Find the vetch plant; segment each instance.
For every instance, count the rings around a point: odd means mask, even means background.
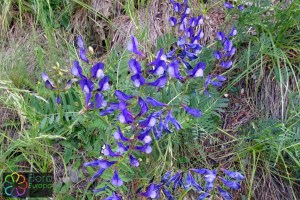
[[[85,98],[84,108],[81,113],[89,115],[89,111],[98,110],[101,117],[112,116],[111,124],[116,132],[111,133],[112,142],[107,140],[103,146],[101,158],[83,164],[86,167],[94,167],[98,169],[91,178],[91,183],[101,176],[104,180],[105,186],[94,190],[95,193],[110,191],[111,196],[107,197],[106,200],[112,200],[122,199],[124,186],[126,181],[122,179],[122,166],[130,166],[134,169],[139,167],[143,164],[139,159],[142,155],[146,156],[152,153],[154,140],[158,140],[167,135],[184,129],[177,117],[185,112],[189,117],[200,118],[204,115],[199,108],[193,107],[183,100],[183,95],[191,95],[186,91],[191,84],[199,94],[210,95],[209,87],[219,88],[226,80],[225,75],[206,72],[207,64],[199,59],[202,49],[201,40],[204,36],[203,29],[203,16],[190,16],[191,11],[186,0],[182,3],[171,0],[176,16],[169,18],[171,27],[180,29],[180,35],[173,49],[160,49],[153,58],[145,55],[151,55],[140,50],[137,38],[132,35],[126,49],[132,53],[132,57],[128,62],[128,68],[131,82],[138,92],[130,94],[118,89],[110,91],[113,86],[110,82],[110,78],[105,72],[105,64],[100,62],[94,62],[90,59],[81,36],[77,40],[80,59],[85,63],[92,66],[88,75],[84,74],[79,61],[75,60],[71,72],[74,77],[69,85],[74,81],[78,83]],[[224,169],[221,170],[227,178],[218,174],[220,170],[198,169],[191,169],[185,172],[181,171],[168,171],[157,184],[152,179],[147,186],[143,186],[135,192],[139,195],[153,199],[159,199],[163,194],[168,199],[174,199],[172,192],[179,188],[189,191],[194,190],[200,195],[198,199],[204,199],[212,195],[215,188],[224,199],[232,199],[231,195],[222,187],[226,187],[237,190],[241,187],[239,182],[245,178],[239,172],[235,172]],[[213,53],[216,61],[214,67],[224,71],[233,65],[232,57],[236,50],[231,40],[237,33],[237,30],[234,26],[228,35],[221,31],[216,35],[220,48]],[[161,99],[154,98],[153,94],[158,93],[163,97],[162,93],[173,89],[177,94],[166,102]],[[53,90],[59,87],[47,76],[42,74],[46,87]],[[176,89],[176,85],[180,84],[181,92]],[[103,177],[106,172],[110,172],[104,178]],[[199,185],[200,180],[204,185]],[[228,4],[224,5],[229,9]]]

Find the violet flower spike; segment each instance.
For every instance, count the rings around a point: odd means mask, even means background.
[[[100,78],[104,77],[104,70],[103,72],[104,68],[104,64],[100,62],[97,63],[92,67],[90,71],[91,75],[91,77],[92,77],[96,79],[96,78]]]
[[[112,184],[118,187],[122,186],[123,184],[122,178],[121,180],[118,174],[118,170],[119,169],[115,168],[113,178],[112,176],[111,182]]]
[[[131,36],[131,41],[132,42],[128,43],[127,48],[127,50],[132,52],[136,54],[137,55],[141,55],[139,56],[145,57],[145,56],[138,48],[138,40],[135,38],[137,37]]]

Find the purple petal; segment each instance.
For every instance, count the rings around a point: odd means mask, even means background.
[[[135,59],[130,59],[128,63],[129,67],[129,69],[131,72],[131,73],[135,74],[143,72],[141,71],[141,67],[142,68],[139,62]]]
[[[222,170],[225,174],[231,178],[233,178],[237,180],[243,180],[245,178],[241,173],[228,170],[224,169],[222,169]]]
[[[164,60],[160,60],[160,62],[159,60],[155,66],[155,69],[153,70],[149,70],[149,74],[150,73],[158,75],[163,75],[165,71],[166,67],[166,62]]]
[[[104,95],[100,93],[96,93],[95,97],[96,107],[98,109],[102,107],[106,107],[107,103],[104,99]]]
[[[129,141],[129,138],[124,137],[124,136],[119,126],[117,126],[117,130],[118,129],[113,135],[116,140]]]
[[[118,115],[118,120],[122,123],[126,124],[130,124],[134,122],[134,118],[131,112],[130,113],[127,109],[123,109],[119,116]]]
[[[179,80],[182,80],[182,77],[180,73],[179,68],[178,62],[174,62],[176,61],[173,62],[168,65],[168,70],[169,76],[170,76]]]
[[[77,39],[77,44],[78,48],[80,48],[84,49],[85,48],[84,43],[82,38],[83,37],[79,35]]]
[[[144,57],[145,55],[141,52],[139,51],[138,46],[138,40],[133,36],[131,36],[131,41],[127,46],[127,50],[128,50],[136,54]]]
[[[78,61],[76,59],[73,63],[73,68],[71,70],[72,75],[73,75],[77,77],[82,77],[83,75],[82,74],[82,70],[81,66],[80,66]]]
[[[159,61],[163,60],[166,61],[166,55],[164,53],[164,48],[162,48],[157,52],[156,59],[155,60],[147,64],[147,66],[152,66],[156,65]]]
[[[90,72],[92,77],[95,78],[100,78],[104,77],[104,71],[103,73],[104,65],[104,64],[100,62],[96,63],[91,69]]]
[[[47,89],[54,90],[55,88],[56,87],[52,84],[53,83],[48,80],[46,80],[45,85],[45,86]]]
[[[136,74],[132,76],[131,75],[131,79],[133,82],[134,86],[139,87],[140,87],[140,86],[145,84],[145,80],[141,74],[138,73]]]
[[[241,188],[240,184],[238,182],[234,181],[227,180],[221,177],[220,178],[224,184],[228,187],[233,188],[231,189],[237,190]]]
[[[222,82],[226,80],[227,78],[224,76],[220,75],[216,75],[217,79]]]
[[[156,100],[155,99],[150,97],[146,97],[146,102],[151,105],[156,107],[160,107],[160,106],[164,107],[168,105],[166,104],[165,104]]]
[[[99,86],[99,91],[105,91],[110,89],[109,82],[109,77],[108,76],[104,76],[99,82],[98,84]]]
[[[136,118],[141,116],[145,114],[146,112],[147,114],[148,108],[148,107],[145,101],[140,97],[138,99],[138,104],[140,108],[140,112],[137,114]]]
[[[126,101],[131,99],[135,97],[134,96],[125,94],[125,93],[119,90],[117,90],[116,89],[115,94],[120,101]]]
[[[150,184],[147,189],[146,192],[141,193],[142,196],[148,197],[152,199],[156,198],[157,194],[157,190],[154,184]]]
[[[201,117],[202,116],[202,112],[201,111],[197,109],[191,108],[185,105],[183,105],[183,107],[187,112],[189,114],[197,118]]]
[[[229,37],[231,37],[236,36],[238,32],[235,26],[234,26],[231,31],[229,35]]]
[[[233,46],[232,42],[227,38],[226,37],[223,43],[224,49],[225,51],[229,52]]]
[[[118,148],[119,149],[115,152],[117,152],[121,154],[125,154],[123,153],[129,150],[129,146],[125,146],[122,142],[117,142]]]
[[[139,166],[139,162],[138,159],[137,159],[133,156],[130,154],[129,153],[130,164],[135,167],[138,167]]]
[[[100,111],[100,116],[105,116],[110,114],[114,112],[115,110],[116,109],[110,107],[104,110]]]
[[[222,53],[221,55],[220,51],[215,51],[214,53],[214,57],[219,60],[220,59],[222,58]]]
[[[244,10],[244,5],[239,5],[238,8],[241,12],[242,11]]]
[[[220,66],[225,69],[227,69],[231,67],[233,63],[231,62],[233,61],[222,61],[221,63],[220,61]]]
[[[92,93],[94,87],[94,83],[90,80],[86,78],[79,80],[79,83],[84,94]]]
[[[135,146],[134,148],[139,151],[144,152],[147,154],[150,154],[152,151],[152,149],[150,145],[151,145],[151,143],[147,143],[141,146]]]
[[[229,195],[231,194],[221,188],[219,187],[218,186],[218,190],[221,195],[222,196],[224,200],[232,200],[233,199],[231,195]]]
[[[221,41],[223,41],[225,38],[225,34],[224,33],[220,31],[220,32],[217,33],[217,39]]]
[[[169,22],[172,27],[175,26],[176,26],[177,22],[177,19],[174,17],[170,17],[169,20]]]
[[[165,75],[158,78],[158,79],[153,82],[146,83],[149,84],[147,85],[158,87],[164,87],[166,85],[167,81],[167,76]]]
[[[79,56],[81,60],[88,63],[89,61],[86,55],[86,50],[84,48],[80,48],[79,51]]]
[[[234,6],[228,2],[225,2],[224,5],[228,10],[229,8],[229,10],[234,8]]]
[[[111,150],[110,145],[106,144],[105,147],[105,149],[103,149],[103,154],[106,156],[115,157],[119,157],[120,155],[116,153]]]
[[[168,114],[166,118],[166,121],[169,122],[169,121],[174,125],[177,130],[183,129],[182,128],[182,127],[177,120],[173,117],[172,113],[172,109],[171,109]]]
[[[194,68],[189,75],[191,76],[189,77],[203,77],[205,68],[206,68],[206,64],[203,62],[199,62]]]

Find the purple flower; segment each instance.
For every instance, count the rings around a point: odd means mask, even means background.
[[[79,51],[79,56],[81,59],[83,61],[88,63],[89,61],[86,55],[86,50],[82,48],[80,48]]]
[[[99,82],[98,84],[99,86],[99,91],[105,91],[110,89],[109,82],[109,77],[108,76],[104,76]]]
[[[234,8],[234,6],[228,2],[225,2],[224,5],[228,10],[229,8],[229,10]]]
[[[227,69],[231,67],[232,65],[232,61],[222,61],[221,63],[220,61],[220,66],[225,69]]]
[[[172,113],[172,109],[171,109],[168,114],[166,118],[166,122],[165,122],[167,125],[165,126],[169,127],[168,126],[168,122],[170,122],[174,125],[177,130],[183,129],[182,128],[182,127],[177,120],[173,117]]]
[[[123,109],[118,117],[118,120],[122,123],[126,124],[130,124],[134,122],[134,118],[131,112],[129,112],[126,108],[124,109]]]
[[[179,179],[180,179],[181,175],[182,172],[180,171],[176,173],[167,181],[166,185],[168,186],[172,183]]]
[[[125,93],[119,90],[116,90],[115,93],[116,97],[121,101],[126,101],[131,99],[135,97],[134,96],[125,94]]]
[[[203,62],[199,62],[190,73],[189,72],[190,77],[203,77],[205,68],[206,68],[206,64]]]
[[[185,30],[186,34],[187,37],[190,38],[194,36],[194,29],[191,27],[190,27]]]
[[[202,116],[202,112],[201,111],[197,109],[191,108],[183,104],[182,103],[183,108],[187,111],[187,113],[197,118],[198,118]]]
[[[58,96],[56,96],[56,102],[57,104],[61,104],[61,98]]]
[[[222,82],[226,80],[227,78],[224,76],[220,75],[216,75],[216,78],[220,81]]]
[[[116,157],[120,156],[120,155],[116,153],[111,150],[110,145],[106,144],[105,147],[105,149],[103,149],[103,153],[105,156]]]
[[[83,92],[85,95],[88,94],[92,93],[94,85],[94,83],[90,80],[86,78],[79,80],[79,83]]]
[[[224,200],[232,200],[233,199],[231,195],[226,191],[219,187],[218,188],[219,192]]]
[[[122,197],[118,196],[115,192],[112,192],[112,196],[107,197],[103,200],[122,200]]]
[[[220,178],[224,184],[228,187],[233,188],[231,189],[237,190],[241,188],[240,184],[238,182],[234,181],[227,180],[221,177]]]
[[[139,166],[139,162],[138,159],[137,159],[133,156],[130,154],[129,153],[130,164],[135,167],[138,167]]]
[[[234,26],[229,34],[229,37],[233,37],[233,36],[237,35],[238,32],[235,26]]]
[[[152,199],[156,198],[157,194],[157,189],[154,184],[150,184],[147,189],[146,192],[142,192],[141,195],[145,197],[151,198]]]
[[[108,102],[104,100],[104,95],[100,93],[96,93],[95,97],[96,107],[98,109],[102,107],[106,107],[107,103]]]
[[[182,77],[179,70],[179,66],[177,61],[174,61],[168,65],[168,70],[169,76],[170,76],[179,80],[182,80]]]
[[[121,154],[125,153],[124,152],[128,151],[129,147],[130,146],[126,146],[121,142],[117,142],[118,148],[116,152],[117,152]]]
[[[138,139],[141,141],[144,141],[144,143],[150,143],[152,140],[151,136],[149,134],[151,130],[152,129],[147,129],[145,130],[139,133],[141,134],[138,135]]]
[[[116,140],[129,141],[129,138],[124,137],[124,136],[119,126],[117,126],[117,130],[113,135]]]
[[[155,66],[154,70],[149,70],[149,73],[159,75],[163,75],[165,71],[166,67],[166,62],[163,60],[161,60],[157,62]]]
[[[171,171],[169,171],[165,173],[161,180],[161,183],[165,184],[169,178],[171,174]]]
[[[211,75],[208,75],[205,82],[204,87],[205,88],[209,87],[208,86],[211,82]]]
[[[225,34],[224,33],[220,31],[220,32],[217,33],[217,39],[221,41],[223,41],[225,38]]]
[[[45,82],[45,86],[47,89],[54,90],[56,88],[54,84],[53,84],[51,80],[46,80]]]
[[[176,12],[180,12],[182,7],[182,5],[180,3],[176,2],[172,2],[174,11]]]
[[[93,189],[93,193],[98,193],[104,191],[108,188],[108,186],[104,186],[106,187],[95,189]]]
[[[186,38],[184,37],[180,37],[178,41],[177,40],[177,45],[180,47],[185,45],[186,43]]]
[[[127,50],[132,52],[143,57],[145,56],[140,50],[139,52],[138,45],[138,40],[133,36],[131,36],[131,41],[132,42],[128,43],[127,48]]]
[[[244,5],[239,5],[238,8],[241,12],[242,11],[244,10]]]
[[[177,19],[174,17],[170,17],[169,20],[170,25],[172,26],[176,26],[177,22]]]
[[[245,178],[241,173],[228,170],[224,169],[221,170],[225,173],[225,174],[231,178],[238,180],[243,180]]]
[[[162,188],[163,192],[167,198],[169,200],[174,200],[174,198],[170,192],[164,187]]]
[[[142,68],[139,62],[135,59],[130,59],[128,63],[129,66],[129,70],[134,74],[140,73],[142,72],[141,69]]]
[[[152,148],[151,145],[150,147],[151,143],[147,143],[141,146],[136,146],[133,148],[139,151],[144,152],[147,154],[150,154],[152,152]]]
[[[104,169],[110,168],[109,167],[116,163],[116,161],[109,161],[105,159],[99,159],[101,160],[97,160],[90,162],[84,163],[83,167],[84,166],[85,167],[89,166],[94,167],[96,166]]]
[[[200,42],[200,38],[201,40],[204,36],[204,33],[202,29],[200,29],[196,35],[192,38],[191,43],[195,44]]]
[[[203,190],[203,189],[196,181],[193,177],[193,176],[190,177],[191,181],[191,184],[196,190],[197,191],[199,192]]]
[[[141,74],[138,73],[136,74],[132,76],[131,75],[131,79],[136,87],[140,87],[140,86],[145,84],[145,80]]]
[[[72,75],[76,76],[77,77],[83,77],[82,70],[81,66],[80,66],[78,61],[76,59],[73,63],[73,66],[71,70]]]
[[[186,181],[186,185],[184,185],[184,188],[187,189],[191,186],[191,181],[192,183],[191,178],[192,180],[192,176],[189,170],[188,173],[187,172],[185,183]]]
[[[214,57],[219,60],[220,59],[222,58],[222,53],[221,55],[220,51],[215,51],[214,53]]]
[[[229,52],[233,46],[232,42],[227,38],[226,37],[223,43],[224,49],[225,51]]]
[[[157,53],[156,58],[155,60],[147,64],[147,66],[153,66],[157,64],[158,62],[162,60],[166,61],[167,59],[166,55],[164,53],[164,48],[161,48]]]
[[[85,48],[84,43],[82,38],[83,37],[79,35],[77,39],[77,44],[79,48],[83,48],[84,49]]]
[[[135,118],[139,117],[145,114],[146,112],[147,114],[148,108],[148,107],[144,100],[140,97],[138,99],[138,104],[140,108],[140,111]]]
[[[203,200],[211,194],[207,192],[206,192],[204,193],[203,193],[199,196],[197,200]]]
[[[146,97],[146,102],[151,105],[155,107],[161,107],[159,106],[165,107],[168,105],[166,104],[165,104],[156,100],[155,99],[150,97]]]
[[[151,113],[150,116],[149,116],[144,120],[139,123],[139,127],[143,128],[147,127],[151,127],[155,126],[156,122],[156,119],[153,115],[153,113]]]
[[[228,53],[227,52],[226,56],[233,56],[235,54],[236,50],[235,46],[234,48],[233,46]]]
[[[100,116],[105,116],[110,114],[114,112],[115,110],[116,109],[110,107],[104,110],[100,111]]]
[[[119,169],[115,168],[113,178],[112,176],[111,182],[112,184],[118,187],[119,187],[124,184],[123,183],[123,182],[120,178],[118,174],[118,170]]]
[[[104,77],[104,71],[103,73],[104,68],[104,64],[100,62],[96,63],[91,69],[90,72],[92,77],[95,78],[100,78]]]

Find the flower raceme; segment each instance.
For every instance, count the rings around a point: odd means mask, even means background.
[[[99,167],[98,171],[91,177],[91,183],[108,171],[113,171],[110,181],[102,188],[94,189],[95,193],[107,190],[112,190],[112,196],[105,199],[122,199],[120,192],[123,186],[121,162],[127,163],[134,168],[141,166],[139,159],[141,154],[149,154],[153,151],[152,146],[153,140],[157,140],[174,131],[179,131],[183,128],[179,120],[174,117],[179,112],[186,112],[190,117],[199,118],[204,114],[198,108],[190,107],[187,102],[174,105],[164,102],[160,99],[156,99],[145,94],[133,95],[119,89],[113,91],[113,101],[107,101],[111,87],[109,76],[105,74],[105,65],[101,62],[93,63],[87,53],[82,37],[77,37],[77,45],[79,49],[79,58],[86,64],[92,65],[89,75],[85,74],[78,60],[74,61],[71,73],[78,83],[85,98],[85,109],[90,110],[98,109],[101,117],[112,115],[116,120],[115,132],[111,134],[114,142],[107,142],[104,146],[101,159],[85,163],[84,167]],[[189,81],[198,81],[204,79],[204,93],[208,93],[209,86],[220,87],[227,79],[224,75],[216,74],[210,74],[206,73],[207,64],[199,60],[199,55],[203,48],[201,41],[204,36],[203,29],[204,19],[202,15],[196,16],[189,16],[191,11],[186,0],[181,3],[170,0],[176,15],[169,19],[171,26],[182,31],[174,49],[170,50],[161,47],[154,58],[149,58],[150,62],[144,65],[140,60],[147,60],[145,53],[141,51],[136,37],[132,35],[126,49],[134,55],[128,62],[128,69],[133,86],[138,89],[146,87],[150,88],[155,88],[160,91],[177,81],[183,84]],[[158,184],[152,182],[146,187],[142,187],[137,193],[143,197],[159,199],[160,195],[164,194],[168,199],[174,199],[170,189],[182,188],[187,190],[192,189],[200,194],[199,199],[204,199],[211,196],[211,192],[216,186],[216,181],[229,188],[237,190],[241,187],[239,183],[245,177],[237,172],[222,169],[224,175],[230,179],[219,176],[217,170],[199,169],[190,169],[186,173],[179,171],[174,173],[170,171],[166,173]],[[217,33],[216,37],[222,47],[213,53],[218,67],[223,71],[233,66],[232,58],[236,50],[231,40],[238,32],[234,26],[228,35],[221,31]],[[58,86],[43,72],[42,76],[47,89],[56,90]],[[218,186],[219,193],[225,199],[230,199],[230,193]],[[204,176],[205,187],[200,186],[198,176]],[[225,8],[232,9],[234,8],[226,3]]]

